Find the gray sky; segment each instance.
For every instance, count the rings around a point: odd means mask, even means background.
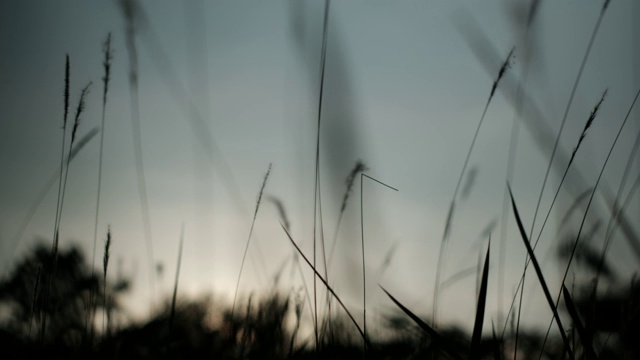
[[[265,192],[282,200],[292,224],[292,234],[307,254],[312,254],[314,169],[323,9],[322,2],[266,1],[200,2],[142,1],[148,23],[141,25],[136,42],[138,49],[143,155],[155,258],[166,270],[156,285],[156,299],[171,292],[181,223],[187,227],[180,290],[192,295],[213,290],[228,298],[232,296],[260,185],[269,163],[274,165]],[[464,159],[494,79],[511,46],[517,46],[514,65],[505,76],[515,84],[525,62],[515,15],[523,1],[333,1],[330,7],[321,135],[321,182],[324,231],[328,243],[333,239],[346,176],[358,158],[369,166],[368,174],[401,190],[397,193],[367,181],[364,190],[368,306],[371,319],[392,307],[376,285],[380,283],[419,313],[430,314],[438,251],[447,212]],[[65,54],[71,58],[71,107],[75,110],[81,88],[93,80],[79,134],[84,134],[100,123],[102,88],[102,43],[110,31],[113,35],[114,60],[106,114],[103,179],[98,238],[99,258],[108,224],[113,232],[112,260],[121,261],[123,273],[134,277],[131,308],[141,312],[149,306],[148,272],[132,140],[125,23],[116,1],[13,1],[0,4],[0,202],[0,237],[3,269],[27,251],[39,238],[52,239],[57,186],[52,187],[19,241],[15,236],[33,201],[59,165]],[[607,97],[572,166],[583,174],[583,182],[572,173],[537,251],[554,292],[562,275],[551,244],[558,241],[560,219],[576,195],[594,184],[610,146],[640,84],[637,18],[640,8],[633,0],[612,1],[603,21],[579,87],[560,144],[564,152],[570,154],[595,103],[608,86]],[[530,119],[549,128],[555,136],[576,75],[603,1],[542,1],[533,36],[535,44],[526,91],[547,119]],[[486,225],[501,215],[513,105],[498,91],[488,111],[469,165],[479,171],[469,198],[457,206],[442,280],[477,264],[479,247],[472,246]],[[61,227],[61,245],[77,242],[90,254],[92,250],[97,181],[99,140],[96,136],[71,164]],[[277,208],[263,197],[240,287],[241,293],[268,288],[279,266],[291,256],[292,249],[280,227]],[[342,222],[330,278],[352,309],[361,316],[360,187],[357,181]],[[513,187],[524,222],[529,227],[552,145],[541,146],[524,125],[520,131]],[[475,279],[473,274],[441,292],[440,317],[469,328],[475,309]],[[488,74],[455,24],[463,9],[471,13],[499,53]],[[636,108],[614,151],[603,180],[615,193],[640,124]],[[525,251],[510,214],[507,234],[504,301],[507,305],[521,271]],[[204,120],[228,169],[212,162],[190,126],[193,115],[184,110],[183,93]],[[525,319],[534,327],[551,317],[535,280],[529,281]],[[610,254],[622,279],[628,279],[638,268],[622,236],[616,236]],[[493,232],[488,316],[497,317],[499,225]],[[593,244],[601,246],[609,212],[597,196],[592,213],[605,221]],[[541,208],[546,212],[562,173],[553,172]],[[398,247],[387,271],[379,277],[380,264],[394,243]],[[288,266],[281,284],[284,291],[302,284],[297,274],[291,279]],[[640,208],[637,196],[629,209],[629,217],[637,220]],[[637,160],[631,172],[629,186],[639,174]],[[568,228],[576,232],[580,222],[577,216]],[[533,114],[527,103],[524,116]]]

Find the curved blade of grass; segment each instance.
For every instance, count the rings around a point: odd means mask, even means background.
[[[497,338],[493,321],[492,322],[492,337],[495,344],[494,351],[494,359],[497,360],[502,360],[501,340]]]
[[[52,172],[51,176],[47,182],[42,188],[30,206],[23,221],[21,223],[16,235],[9,246],[10,250],[8,250],[11,255],[10,259],[15,259],[15,252],[20,241],[22,239],[27,228],[45,198],[51,189],[52,186],[60,179],[58,174],[61,169],[64,170],[64,166]],[[70,161],[72,161],[87,143],[95,137],[100,131],[100,127],[96,126],[80,139],[76,143],[71,150],[69,156]],[[10,263],[8,260],[2,269],[2,274],[6,273]]]
[[[563,284],[562,289],[564,298],[567,308],[577,330],[582,343],[585,354],[587,360],[593,360],[597,359],[596,353],[593,348],[591,339],[581,321],[575,306],[567,289]]]
[[[565,332],[554,302],[552,298],[538,262],[536,258],[523,225],[509,184],[507,184],[514,214],[522,239],[524,243],[541,285],[548,303],[558,326],[562,339],[565,345],[565,349],[568,354],[570,359],[575,359],[574,355],[570,347],[570,344]]]
[[[232,306],[231,314],[233,315],[234,313],[241,277],[243,270],[250,243],[250,241],[254,228],[255,223],[263,194],[269,176],[272,168],[272,164],[270,163],[267,171],[264,177],[262,185],[259,193],[258,194],[256,205],[252,220],[248,238],[245,247],[242,259],[235,290]]]
[[[485,260],[478,300],[474,328],[471,342],[470,359],[480,359],[480,345],[486,301],[490,253],[490,242],[489,244]]]
[[[176,305],[178,286],[181,264],[182,252],[183,248],[184,236],[184,227],[185,229],[184,222],[181,227],[179,246],[178,253],[176,271],[173,290],[172,300],[171,305],[171,309],[169,325],[169,330],[171,334],[173,331],[173,326],[174,322]]]
[[[455,359],[461,360],[462,358],[457,352],[447,341],[447,340],[438,333],[431,327],[407,308],[403,305],[397,300],[387,291],[383,287],[379,285],[380,287],[399,308],[406,314],[422,329],[428,334],[432,337],[432,341],[442,348],[446,352]]]
[[[366,337],[363,331],[357,323],[355,319],[341,300],[335,292],[327,282],[316,269],[313,265],[304,254],[292,238],[290,234],[281,222],[281,225],[287,236],[297,251],[311,268],[314,272],[315,276],[325,285],[327,289],[334,297],[346,313],[357,329],[368,347],[371,348],[372,346],[368,339]]]

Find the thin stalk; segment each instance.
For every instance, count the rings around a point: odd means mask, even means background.
[[[316,255],[317,243],[316,239],[317,229],[317,215],[318,207],[320,167],[320,139],[321,121],[324,87],[327,39],[328,20],[330,0],[326,0],[325,5],[323,25],[323,32],[320,67],[320,83],[318,107],[317,128],[315,167],[314,204],[313,248],[313,267],[316,268]],[[316,346],[316,351],[319,343],[318,330],[317,301],[317,283],[315,275],[314,277],[313,285],[314,289],[314,331]]]
[[[569,100],[565,108],[560,127],[556,136],[543,181],[536,205],[536,206],[530,232],[530,239],[534,231],[537,216],[543,195],[551,169],[554,160],[558,149],[559,141],[563,131],[577,88],[579,84],[587,61],[600,26],[605,12],[609,4],[610,0],[605,0],[593,30],[587,47],[584,54],[569,97]],[[517,296],[517,291],[520,290],[522,295],[522,290],[519,289],[524,286],[525,275],[523,274],[513,299],[511,307],[512,308]],[[503,337],[506,327],[506,322],[503,331]],[[525,266],[525,269],[528,265],[528,262]]]
[[[362,259],[362,266],[363,288],[363,326],[365,338],[367,336],[367,332],[366,319],[367,321],[366,312],[366,270],[365,261],[366,257],[365,253],[364,228],[364,218],[363,195],[363,173],[360,173],[360,209],[361,217],[360,215],[361,225],[361,237]]]
[[[604,171],[621,133],[629,117],[630,111],[629,111],[626,116],[619,129],[602,166],[596,182],[593,188],[582,219],[581,224],[568,261],[562,280],[562,285],[564,285],[569,272],[570,267],[580,240],[580,236],[584,227],[586,219],[588,213],[597,189],[600,182],[602,178]],[[559,291],[556,301],[556,306],[557,308],[562,292],[563,291]],[[543,346],[544,348],[544,341]],[[635,99],[634,102],[635,105]]]
[[[111,61],[113,56],[111,49],[111,33],[108,33],[107,38],[103,45],[104,51],[104,58],[103,65],[104,69],[103,84],[102,109],[101,118],[101,127],[102,131],[100,137],[100,142],[98,166],[97,193],[96,198],[96,205],[94,221],[94,233],[91,270],[93,278],[95,264],[98,229],[99,212],[101,195],[101,186],[103,162],[104,134],[106,110],[108,87],[110,79],[110,75]],[[93,292],[90,292],[90,317],[93,318],[94,305]],[[89,318],[87,322],[92,322]]]
[[[271,171],[272,165],[270,162],[268,169],[266,173],[260,190],[258,194],[256,205],[249,233],[243,255],[236,285],[232,307],[231,318],[233,318],[237,296],[244,265],[249,247],[252,234],[260,205],[263,193],[266,186],[267,181]]]
[[[53,238],[51,251],[53,258],[57,258],[57,250],[58,240],[57,236],[58,220],[60,213],[60,201],[62,194],[62,189],[65,153],[66,133],[67,121],[68,117],[69,101],[70,73],[70,63],[69,56],[67,53],[65,64],[64,98],[64,110],[62,131],[63,132],[60,161],[60,168],[58,192],[57,196]],[[48,302],[51,290],[53,279],[53,265],[47,286],[45,290],[43,306],[46,306]],[[41,341],[44,343],[45,332],[47,316],[47,312],[45,310],[42,315],[41,328]]]
[[[622,208],[618,209],[618,202],[624,189],[636,154],[640,145],[640,133],[637,134],[633,147],[629,155],[625,169],[619,185],[617,193],[614,200],[613,210],[612,210],[605,234],[605,239],[601,257],[596,274],[593,293],[595,294],[597,288],[599,276],[603,268],[606,255],[612,238],[615,231],[618,215],[622,213]],[[640,88],[637,92],[625,118],[628,118],[640,94]]]
[[[80,122],[81,116],[84,111],[85,103],[85,97],[88,93],[91,82],[89,82],[82,90],[78,104],[76,109],[76,113],[73,126],[70,143],[70,150],[66,162],[66,167],[64,173],[64,179],[61,179],[62,185],[60,195],[60,202],[57,211],[53,245],[52,252],[52,268],[50,274],[49,281],[45,297],[45,304],[49,301],[55,275],[57,268],[59,237],[59,229],[65,196],[69,167],[72,155],[71,150],[73,147],[77,132]],[[46,323],[46,312],[45,312],[42,323],[41,336],[43,342],[44,342]]]
[[[362,337],[365,343],[371,348],[371,344],[358,324],[353,316],[335,292],[304,254],[294,241],[289,233],[283,225],[281,225],[287,236],[290,241],[297,251],[311,268],[314,272],[315,276],[324,284],[327,289],[333,296],[337,301],[340,306],[341,306],[352,322]]]
[[[488,98],[477,126],[466,156],[464,163],[456,184],[451,203],[440,246],[436,274],[434,293],[432,318],[434,327],[437,328],[437,304],[439,293],[440,281],[444,260],[446,246],[450,233],[450,228],[452,224],[455,205],[459,190],[467,167],[481,127],[487,112],[489,106],[495,94],[497,87],[510,65],[516,48],[512,48],[500,69],[497,77],[493,84]]]
[[[367,329],[366,322],[367,324],[366,309],[366,282],[365,247],[364,224],[363,180],[365,177],[394,191],[398,191],[399,190],[370,176],[360,171],[360,191],[361,233],[362,264],[363,288],[363,324],[364,334],[367,338]]]
[[[175,310],[177,297],[178,283],[181,265],[181,261],[182,253],[184,238],[184,222],[181,227],[180,239],[179,246],[177,261],[176,273],[174,283],[172,299],[171,307],[171,311],[169,325],[169,329],[171,335],[173,331],[173,326],[175,315]]]
[[[604,15],[610,0],[606,0],[601,10],[593,30],[586,50],[582,60],[566,106],[564,112],[560,127],[557,134],[552,151],[545,173],[540,193],[537,202],[531,227],[531,234],[535,227],[536,219],[543,195],[548,179],[552,165],[554,159],[558,148],[560,138],[562,134],[569,112],[571,108],[576,91],[579,84],[586,64]]]
[[[517,223],[522,239],[533,264],[540,283],[549,306],[553,314],[553,318],[556,322],[565,347],[565,350],[569,356],[570,360],[574,360],[574,356],[569,344],[566,334],[555,305],[539,265],[523,225],[510,187],[509,188],[509,192],[510,196],[515,219]]]
[[[49,178],[49,179],[38,193],[27,211],[23,221],[22,221],[10,247],[10,259],[15,258],[15,253],[20,241],[23,237],[28,226],[53,185],[59,180],[58,172],[63,171],[63,166],[59,169],[55,169]],[[100,127],[95,127],[77,141],[75,145],[71,150],[70,160],[72,161],[88,142],[100,132]],[[5,273],[11,264],[11,262],[7,260],[1,273]]]
[[[104,305],[103,320],[104,332],[105,338],[108,334],[109,328],[109,309],[107,291],[107,273],[110,254],[109,252],[111,244],[111,233],[110,228],[108,228],[107,237],[107,241],[106,239],[103,261],[103,287]]]
[[[42,268],[42,264],[38,264],[37,271],[35,283],[33,288],[33,292],[31,310],[29,318],[29,323],[28,338],[30,339],[31,337],[31,333],[33,320],[36,310],[39,287],[41,279]]]
[[[516,113],[513,120],[510,139],[509,152],[507,167],[507,183],[512,185],[515,168],[515,163],[518,147],[518,142],[520,126],[520,119],[523,114],[525,95],[525,90],[528,78],[530,67],[530,62],[525,60],[522,80],[517,83],[516,100]],[[502,216],[500,238],[499,268],[498,275],[498,323],[502,323],[502,318],[504,287],[504,269],[506,249],[507,221],[509,214],[509,208],[508,189],[505,187],[503,198]],[[528,14],[528,19],[524,36],[525,50],[525,57],[527,60],[531,56],[530,49],[530,37],[534,19],[538,12],[539,6],[539,2],[535,1],[531,3]],[[516,324],[514,351],[514,360],[517,360],[517,353],[519,334],[520,317],[522,305],[523,293],[523,286],[520,293],[520,299]],[[526,267],[523,273],[523,284],[526,274]],[[525,258],[525,264],[528,259],[527,254]],[[529,234],[530,239],[533,234]]]
[[[545,217],[545,219],[538,234],[533,246],[533,250],[535,250],[552,211],[560,191],[561,190],[567,175],[570,169],[576,154],[586,135],[587,131],[591,126],[606,95],[607,91],[606,89],[600,99],[593,109],[588,118],[576,146],[573,151],[570,159],[564,171],[563,175],[554,195],[553,199]],[[520,304],[522,300],[523,289],[526,276],[526,271],[530,262],[529,256],[527,255],[523,272],[517,289],[512,301],[512,308],[517,296],[517,291],[520,290]],[[530,234],[532,234],[534,230],[533,225],[530,230]],[[521,305],[519,305],[518,318],[521,311]],[[506,322],[503,331],[503,335],[506,328]]]
[[[122,2],[125,17],[126,27],[126,42],[129,59],[129,87],[131,106],[132,137],[136,170],[136,175],[138,192],[141,209],[146,248],[148,267],[149,291],[150,289],[149,299],[150,305],[153,305],[153,300],[155,293],[154,259],[153,244],[150,220],[150,216],[145,175],[142,150],[141,121],[139,101],[138,64],[138,55],[135,40],[137,23],[140,9],[138,4],[130,2]]]

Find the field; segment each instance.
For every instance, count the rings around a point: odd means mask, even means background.
[[[268,359],[345,358],[396,359],[431,358],[638,359],[640,296],[637,273],[640,256],[639,200],[640,84],[639,5],[629,1],[358,1],[188,2],[154,1],[80,2],[72,0],[48,3],[26,1],[0,4],[3,57],[0,61],[0,167],[0,340],[9,358],[181,358]]]

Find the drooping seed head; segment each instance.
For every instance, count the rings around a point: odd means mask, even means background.
[[[587,131],[591,126],[596,116],[600,106],[601,106],[607,93],[607,89],[606,88],[599,101],[595,106],[590,114],[590,115],[586,122],[583,130],[581,134],[578,142],[572,153],[569,164],[571,164],[576,154],[578,149],[583,141],[586,135]]]
[[[257,215],[258,210],[260,205],[264,190],[265,189],[268,177],[269,177],[272,166],[272,163],[270,163],[267,171],[263,180],[263,184],[262,185],[257,199],[255,212],[254,215],[254,220]]]
[[[104,56],[103,65],[104,71],[104,75],[102,78],[104,87],[103,88],[103,104],[106,103],[108,88],[110,77],[111,61],[113,57],[111,46],[111,33],[108,33],[107,38],[103,45]]]
[[[284,225],[287,230],[290,230],[290,223],[285,210],[284,205],[280,199],[274,196],[268,196],[268,200],[272,202],[273,202],[277,209],[281,219]]]
[[[64,128],[65,130],[67,121],[69,104],[69,97],[70,67],[70,63],[69,56],[68,53],[66,57],[65,76],[64,99],[64,111],[63,130]]]
[[[76,112],[73,129],[72,131],[71,144],[75,143],[74,142],[78,127],[80,122],[81,114],[83,113],[85,106],[85,98],[89,91],[90,85],[91,87],[92,82],[89,82],[82,90],[77,108],[76,107]]]
[[[357,174],[364,172],[368,170],[368,168],[361,160],[357,160],[355,165],[347,177],[345,181],[346,185],[346,191],[344,195],[341,207],[341,213],[345,211],[347,205],[347,201],[349,197],[353,187]]]
[[[514,55],[515,47],[513,47],[508,54],[508,55],[501,67],[498,75],[492,86],[492,89],[490,95],[489,100],[494,96],[495,92],[500,81],[502,79],[505,74],[507,70],[511,65]]]
[[[106,280],[106,277],[108,265],[110,253],[109,252],[111,244],[111,233],[110,228],[109,226],[107,233],[107,238],[105,243],[105,247],[103,259],[103,265],[104,277]]]

